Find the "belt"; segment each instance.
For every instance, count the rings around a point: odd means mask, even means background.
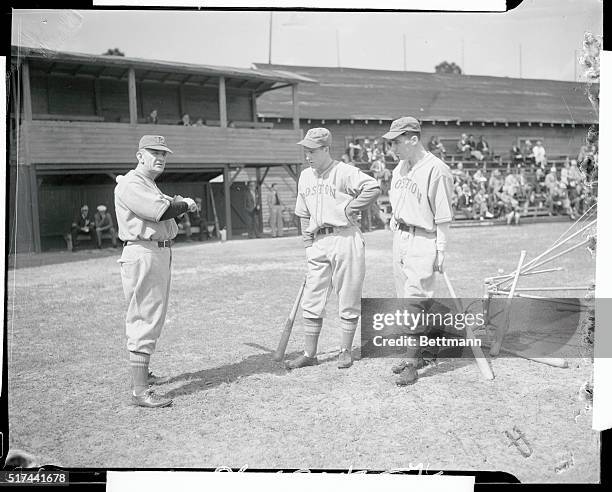
[[[338,231],[339,229],[340,228],[330,227],[321,227],[323,228],[319,228],[316,233],[318,235],[323,235],[332,234]]]
[[[397,226],[398,224],[398,230],[404,231],[415,234],[418,231],[425,233],[432,234],[434,233],[427,230],[417,226],[404,224],[405,223],[399,223],[398,221]]]
[[[149,240],[132,240],[126,241],[124,242],[124,246],[129,244],[132,243],[143,243],[147,244],[156,242],[158,247],[160,248],[164,248],[165,247],[169,248],[173,245],[174,241],[170,239],[168,240],[159,241]]]

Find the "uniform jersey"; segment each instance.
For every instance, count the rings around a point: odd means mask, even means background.
[[[122,241],[150,240],[157,241],[162,241],[175,238],[178,232],[178,227],[174,219],[160,221],[161,217],[171,204],[169,198],[161,192],[153,180],[145,176],[136,170],[131,170],[126,175],[118,177],[115,189],[115,208],[118,226],[118,235]]]
[[[432,233],[438,224],[452,221],[452,205],[453,179],[449,167],[443,162],[428,151],[425,156],[409,170],[407,161],[400,161],[393,171],[389,193],[389,197],[393,212],[393,216],[396,222],[421,228]]]
[[[357,168],[343,162],[333,161],[332,165],[320,175],[311,167],[304,169],[300,176],[298,184],[298,193],[295,210],[297,216],[310,219],[309,225],[305,232],[314,233],[321,227],[345,227],[353,225],[346,216],[345,210],[348,203],[356,197],[366,188],[378,188],[378,182]]]

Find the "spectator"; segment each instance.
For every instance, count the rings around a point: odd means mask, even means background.
[[[284,207],[276,188],[276,183],[271,183],[270,191],[267,197],[267,202],[269,209],[269,220],[272,233],[272,237],[283,237],[283,221],[282,212]]]
[[[483,187],[480,186],[473,198],[474,206],[474,216],[479,218],[479,220],[483,220],[486,218],[492,218],[493,216],[489,211],[487,201],[488,203],[488,197]]]
[[[463,155],[465,159],[469,159],[469,158],[471,154],[471,148],[468,142],[468,139],[467,134],[463,133],[461,137],[457,143],[457,152],[463,154]]]
[[[71,235],[72,241],[73,251],[76,251],[79,245],[78,240],[78,235],[89,235],[92,240],[95,238],[95,223],[91,219],[89,215],[89,208],[86,204],[81,207],[80,212],[80,216],[76,221],[72,223],[71,230]]]
[[[189,113],[184,113],[181,118],[181,119],[178,123],[178,125],[187,126],[192,126],[192,125]]]
[[[458,210],[462,212],[468,219],[474,219],[473,206],[473,200],[470,188],[468,184],[463,184],[461,188],[461,193],[458,198],[457,202],[457,206]]]
[[[519,207],[519,202],[512,196],[508,192],[504,190],[501,195],[501,202],[503,203],[505,216],[507,225],[511,225],[513,222],[517,225],[519,225],[520,218]]]
[[[546,163],[546,155],[545,149],[541,141],[538,140],[532,150],[533,156],[534,161],[536,166],[540,167],[544,167]]]
[[[248,238],[250,239],[255,237],[259,238],[260,236],[259,218],[260,214],[259,196],[255,182],[251,181],[248,185],[248,189],[244,195],[244,206],[247,216],[247,221]]]
[[[107,231],[111,234],[112,247],[117,249],[117,236],[112,219],[111,214],[107,213],[107,207],[104,205],[98,205],[96,214],[94,216],[95,229],[97,244],[97,248],[101,250],[102,244],[102,235]]]
[[[187,243],[192,241],[192,233],[191,224],[192,226],[190,215],[187,211],[179,216],[175,219],[180,230],[183,230],[185,233]]]
[[[159,120],[158,119],[158,111],[157,109],[153,109],[147,118],[147,123],[150,124],[158,124]]]
[[[488,143],[485,139],[483,135],[480,135],[479,140],[476,145],[476,150],[480,152],[481,153],[483,157],[489,157],[491,153],[491,151]]]
[[[538,167],[535,172],[535,189],[536,193],[541,193],[542,191],[545,187],[545,180],[546,174],[542,168]]]
[[[195,126],[200,127],[205,126],[204,121],[202,117],[198,117],[194,125],[192,126]]]
[[[349,156],[352,162],[361,162],[362,160],[363,148],[357,139],[355,142],[349,142]]]
[[[516,165],[520,163],[524,163],[524,158],[522,153],[518,145],[516,145],[516,144],[512,146],[510,153],[512,164]]]
[[[530,140],[526,140],[523,148],[522,153],[525,163],[529,163],[533,164],[535,162],[534,159],[533,146]]]

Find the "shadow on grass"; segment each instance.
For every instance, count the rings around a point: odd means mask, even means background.
[[[252,355],[236,363],[194,372],[183,373],[168,380],[167,384],[180,383],[184,384],[166,393],[166,397],[173,398],[208,390],[216,387],[222,384],[235,382],[240,379],[258,374],[267,374],[284,375],[290,372],[285,366],[285,362],[293,359],[301,355],[302,351],[295,351],[285,355],[284,361],[278,362],[272,360],[273,350],[255,343],[246,343],[245,345],[265,351],[266,353]],[[319,365],[334,362],[337,355],[337,351],[319,354]],[[355,362],[360,359],[358,349],[352,351]]]

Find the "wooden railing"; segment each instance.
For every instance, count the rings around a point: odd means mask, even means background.
[[[175,125],[134,125],[119,123],[51,121],[36,120],[29,123],[22,123],[21,132],[22,137],[27,133],[30,162],[42,166],[46,164],[77,164],[86,166],[100,164],[134,164],[140,137],[145,134],[164,135],[173,153],[167,162],[190,165],[203,164],[297,164],[302,162],[302,153],[297,143],[300,139],[301,132],[295,130],[255,128],[186,127]]]

